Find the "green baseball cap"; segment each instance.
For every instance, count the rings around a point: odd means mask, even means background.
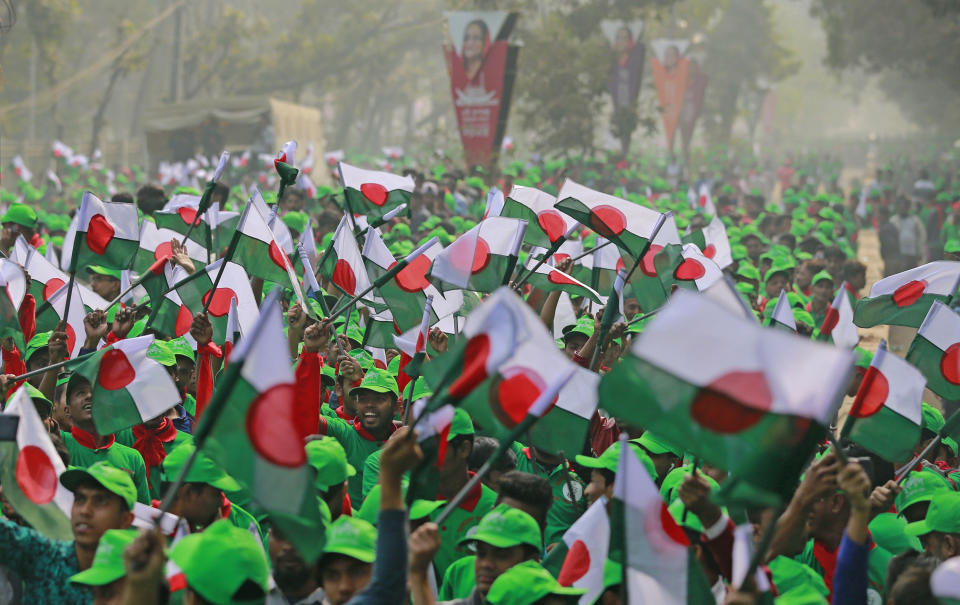
[[[170,349],[167,342],[155,339],[151,344],[146,353],[147,357],[167,367],[176,367],[176,358],[174,354]]]
[[[376,557],[376,544],[377,530],[373,525],[364,520],[349,516],[343,515],[327,528],[326,541],[323,550],[323,555],[334,554],[344,555],[366,563],[372,563]]]
[[[584,588],[564,587],[547,571],[538,563],[534,561],[526,561],[510,568],[499,576],[492,584],[487,596],[487,602],[493,605],[531,605],[550,595],[568,597],[571,603],[588,591]]]
[[[308,463],[316,469],[317,475],[315,482],[317,489],[325,491],[333,486],[341,484],[349,478],[356,475],[356,470],[347,460],[344,448],[337,440],[331,437],[324,438],[308,442],[305,446]]]
[[[52,331],[45,332],[39,332],[34,335],[27,344],[24,356],[24,361],[26,362],[37,352],[48,347],[49,341],[52,335]]]
[[[577,319],[576,324],[571,324],[564,327],[562,331],[564,340],[570,335],[575,333],[584,335],[588,338],[593,335],[594,329],[594,318],[588,315],[584,315]]]
[[[121,279],[121,270],[110,269],[100,266],[88,265],[85,269],[89,275],[95,274],[110,277],[119,280]]]
[[[395,397],[399,397],[399,390],[396,380],[388,371],[377,368],[371,368],[364,377],[360,385],[350,390],[350,396],[355,398],[360,390],[368,390],[380,393],[392,393]]]
[[[123,555],[125,548],[137,538],[137,531],[132,529],[109,529],[103,533],[99,541],[91,567],[70,577],[70,582],[90,586],[103,586],[111,583],[125,576],[125,571]]]
[[[859,346],[854,349],[855,359],[855,366],[865,369],[870,367],[874,354],[871,352]]]
[[[960,534],[960,493],[952,491],[944,491],[935,495],[931,498],[926,517],[922,520],[907,524],[904,531],[909,535],[920,536],[934,531],[943,533]]]
[[[471,416],[467,411],[461,408],[456,408],[451,423],[448,434],[448,441],[452,440],[456,437],[462,435],[475,435],[475,430]]]
[[[205,483],[220,490],[230,492],[240,491],[243,487],[224,471],[201,450],[197,455],[184,480],[189,483]],[[184,442],[169,452],[162,462],[162,468],[165,480],[171,482],[176,478],[187,461],[196,449],[195,445],[191,442]]]
[[[820,281],[825,279],[830,281],[831,283],[835,283],[834,278],[826,270],[822,270],[813,276],[815,277],[811,280],[811,284],[815,284]]]
[[[750,263],[745,262],[741,262],[738,267],[736,275],[745,279],[758,281],[759,283],[761,277],[758,269]]]
[[[947,253],[954,253],[952,254],[960,253],[960,239],[957,239],[949,239],[944,245],[944,252]]]
[[[918,471],[912,471],[902,483],[900,492],[895,499],[895,508],[900,514],[911,505],[922,502],[928,502],[938,493],[945,490],[952,491],[952,487],[947,479],[937,472],[927,468],[923,468]]]
[[[768,566],[771,572],[774,582],[781,594],[797,589],[809,589],[814,590],[821,595],[822,602],[826,604],[825,597],[830,593],[821,575],[807,565],[788,557],[778,556],[769,562]]]
[[[38,389],[28,382],[24,382],[23,386],[26,390],[27,395],[31,398],[35,406],[39,403],[46,408],[45,416],[49,416],[52,411],[53,405],[51,401]]]
[[[945,424],[945,420],[941,411],[926,402],[922,402],[922,429],[937,434]]]
[[[381,487],[378,483],[370,491],[364,499],[360,509],[356,511],[355,516],[366,521],[375,526],[377,525],[380,505]],[[409,505],[408,517],[410,521],[414,521],[426,518],[445,504],[445,500],[430,500],[416,499]],[[406,482],[404,482],[404,491],[407,487]]]
[[[465,536],[459,540],[459,544],[477,541],[482,542],[498,548],[508,548],[521,545],[528,545],[534,548],[539,552],[542,548],[542,536],[539,524],[528,513],[501,503],[490,511],[480,521],[474,534]]]
[[[309,219],[308,215],[302,212],[295,211],[293,212],[289,212],[282,217],[281,219],[288,228],[293,229],[300,233],[304,231],[308,223]]]
[[[33,208],[25,204],[17,202],[10,205],[7,211],[0,220],[0,223],[15,223],[30,228],[35,228],[39,219]]]
[[[261,589],[265,597],[268,590],[269,573],[267,561],[262,547],[250,532],[234,526],[226,518],[215,522],[201,532],[186,536],[175,544],[170,553],[170,558],[183,572],[188,586],[206,600],[219,605],[234,603],[237,591],[245,584],[252,583]]]
[[[582,466],[589,468],[602,469],[610,471],[615,473],[618,469],[621,446],[619,440],[608,447],[597,457],[592,457],[579,454],[575,456],[575,461]],[[641,461],[651,477],[656,477],[656,472],[655,467],[652,461],[649,457],[636,443],[628,442],[630,447]]]
[[[642,447],[652,454],[663,454],[670,453],[680,457],[684,456],[682,450],[670,444],[653,434],[651,431],[647,430],[638,438],[630,441]]]
[[[183,336],[166,342],[166,345],[170,351],[175,357],[179,356],[185,357],[195,362],[195,353],[193,348],[187,340]]]
[[[417,401],[420,399],[431,396],[433,393],[431,388],[425,379],[421,378],[418,378],[409,382],[404,389],[403,394],[403,398],[409,398],[410,401]],[[399,360],[399,354],[393,358]]]
[[[130,473],[120,469],[105,461],[100,461],[86,468],[76,467],[71,467],[61,474],[60,481],[64,487],[73,492],[82,481],[91,480],[99,484],[108,491],[122,498],[132,511],[137,498],[137,491]]]
[[[322,386],[329,388],[335,386],[336,382],[336,379],[334,366],[330,365],[324,365],[321,369],[321,382]]]
[[[918,537],[904,533],[907,526],[906,520],[893,513],[880,513],[869,524],[868,528],[876,544],[893,554],[898,554],[909,550],[922,551],[923,549]]]

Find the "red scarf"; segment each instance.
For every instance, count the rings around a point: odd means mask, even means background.
[[[162,444],[172,442],[177,434],[177,430],[172,421],[165,417],[157,428],[151,429],[141,424],[133,427],[132,431],[136,440],[133,446],[143,457],[149,473],[149,469],[161,465],[167,454]]]
[[[81,429],[76,426],[72,426],[70,431],[72,437],[76,440],[78,444],[88,449],[95,450],[104,450],[109,448],[115,443],[115,435],[110,434],[106,444],[102,446],[97,446],[95,436],[92,434]]]

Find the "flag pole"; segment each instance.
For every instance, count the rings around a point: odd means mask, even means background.
[[[870,374],[869,376],[865,375],[859,386],[852,405],[857,405],[861,392],[867,393],[871,387],[874,379],[875,374]],[[848,413],[840,434],[840,439],[846,439],[852,429],[851,417]],[[879,364],[880,360],[876,356],[882,357],[886,352],[886,343],[885,339],[881,339],[876,353],[873,360]]]
[[[555,254],[566,240],[566,237],[560,237],[551,247],[527,273],[523,275],[523,277],[514,284],[513,289],[519,292],[522,287],[537,269],[541,266],[551,257]]]
[[[161,271],[164,265],[169,259],[167,256],[154,262],[148,270],[141,275],[113,300],[108,303],[108,305],[102,310],[107,311],[124,298],[129,293],[149,277],[151,273],[157,274]]]
[[[635,317],[626,323],[627,328],[628,327],[646,319],[655,315],[662,309],[662,307],[649,312]]]
[[[201,196],[196,213],[192,222],[182,240],[181,245],[185,246],[187,239],[199,222],[202,216],[210,206],[213,191],[225,167],[230,155],[229,151],[224,150],[221,154],[219,162],[212,179],[208,181]]]
[[[606,337],[613,324],[614,316],[619,310],[619,306],[620,294],[626,282],[626,272],[625,268],[621,268],[618,272],[617,277],[608,296],[607,303],[604,308],[596,344],[594,348],[589,368],[592,370],[596,365],[605,347],[607,339]]]
[[[215,279],[209,292],[210,294],[203,306],[201,313],[206,314],[215,294],[216,290],[225,270],[226,265],[232,258],[238,245],[241,233],[240,229],[237,229],[233,235],[224,256],[221,260],[221,264]],[[250,206],[248,205],[244,212],[249,211]]]
[[[56,369],[72,363],[78,362],[88,358],[100,351],[92,351],[92,352],[59,362],[16,376],[11,380],[14,382],[18,382],[30,378],[34,376],[41,375],[50,370]]]
[[[501,285],[508,285],[516,268],[519,258],[519,254],[528,225],[527,221],[521,219],[521,225],[514,235],[514,239],[511,243],[510,254],[508,258],[507,267],[504,274]]]
[[[575,262],[611,244],[613,240],[606,240],[605,242],[599,245],[593,247],[570,259],[573,262]]]

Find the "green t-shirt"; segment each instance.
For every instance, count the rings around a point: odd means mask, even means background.
[[[139,452],[117,441],[108,447],[97,449],[91,449],[83,446],[75,439],[71,433],[61,431],[61,435],[69,454],[69,465],[86,468],[100,461],[105,460],[118,468],[131,472],[134,483],[137,489],[137,501],[147,505],[151,503],[146,477],[146,468],[142,457]]]
[[[363,428],[356,424],[350,424],[339,418],[320,417],[319,434],[332,436],[342,445],[346,453],[347,461],[356,469],[357,475],[349,479],[348,490],[351,501],[351,505],[355,508],[359,508],[363,499],[362,489],[364,481],[364,472],[366,459],[373,452],[379,450],[385,441],[374,440]]]
[[[874,544],[869,553],[868,558],[868,602],[885,602],[885,586],[887,566],[892,556],[888,551]],[[801,553],[793,558],[796,560],[807,565],[826,579],[825,569],[815,554],[814,540],[810,539]],[[837,551],[826,554],[833,557],[833,562],[835,566]],[[871,598],[870,591],[875,592],[877,596]],[[832,594],[832,582],[829,587]]]
[[[182,404],[184,408],[188,413],[191,417],[196,418],[196,400],[193,395],[187,394]]]
[[[549,470],[538,462],[531,451],[520,443],[514,442],[512,447],[517,459],[516,470],[536,475],[547,479],[550,484],[553,495],[553,502],[547,514],[544,546],[562,541],[562,536],[587,508],[584,492],[585,484],[572,469],[565,471],[563,463]]]
[[[250,531],[251,526],[256,530],[266,551],[267,548],[267,533],[263,531],[259,523],[254,516],[231,500],[231,506],[230,513],[227,518],[230,523],[237,527],[246,531]]]
[[[366,458],[362,472],[362,485],[361,490],[362,496],[364,500],[378,482],[379,468],[379,461],[382,450],[379,449],[373,452]]]
[[[495,492],[482,483],[478,483],[477,486],[449,516],[440,528],[440,548],[433,561],[438,578],[443,578],[448,567],[456,560],[471,554],[467,549],[458,546],[458,542],[464,537],[472,534],[482,517],[493,509],[497,496]],[[430,515],[434,520],[443,509],[443,506]]]
[[[475,572],[475,555],[470,555],[458,559],[451,563],[444,574],[439,592],[438,601],[445,601],[468,598],[476,585]]]

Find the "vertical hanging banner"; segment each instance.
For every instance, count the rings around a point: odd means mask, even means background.
[[[507,42],[520,13],[503,11],[469,11],[447,13],[449,39],[443,47],[451,83],[451,90],[467,166],[489,167],[495,160],[504,136],[516,72],[519,47]]]
[[[689,150],[697,119],[699,118],[709,78],[703,70],[705,59],[705,53],[702,47],[696,44],[686,53],[686,58],[689,62],[686,84],[680,118],[681,142],[684,158],[689,158]]]
[[[609,90],[615,111],[622,108],[635,108],[642,80],[645,54],[645,49],[641,38],[643,30],[643,20],[636,20],[628,22],[619,20],[603,20],[600,25],[604,35],[611,45],[612,63],[609,81]]]
[[[690,62],[684,55],[689,43],[687,39],[659,39],[651,42],[652,51],[651,66],[657,91],[660,109],[665,131],[668,150],[673,151],[675,133],[682,111]]]

